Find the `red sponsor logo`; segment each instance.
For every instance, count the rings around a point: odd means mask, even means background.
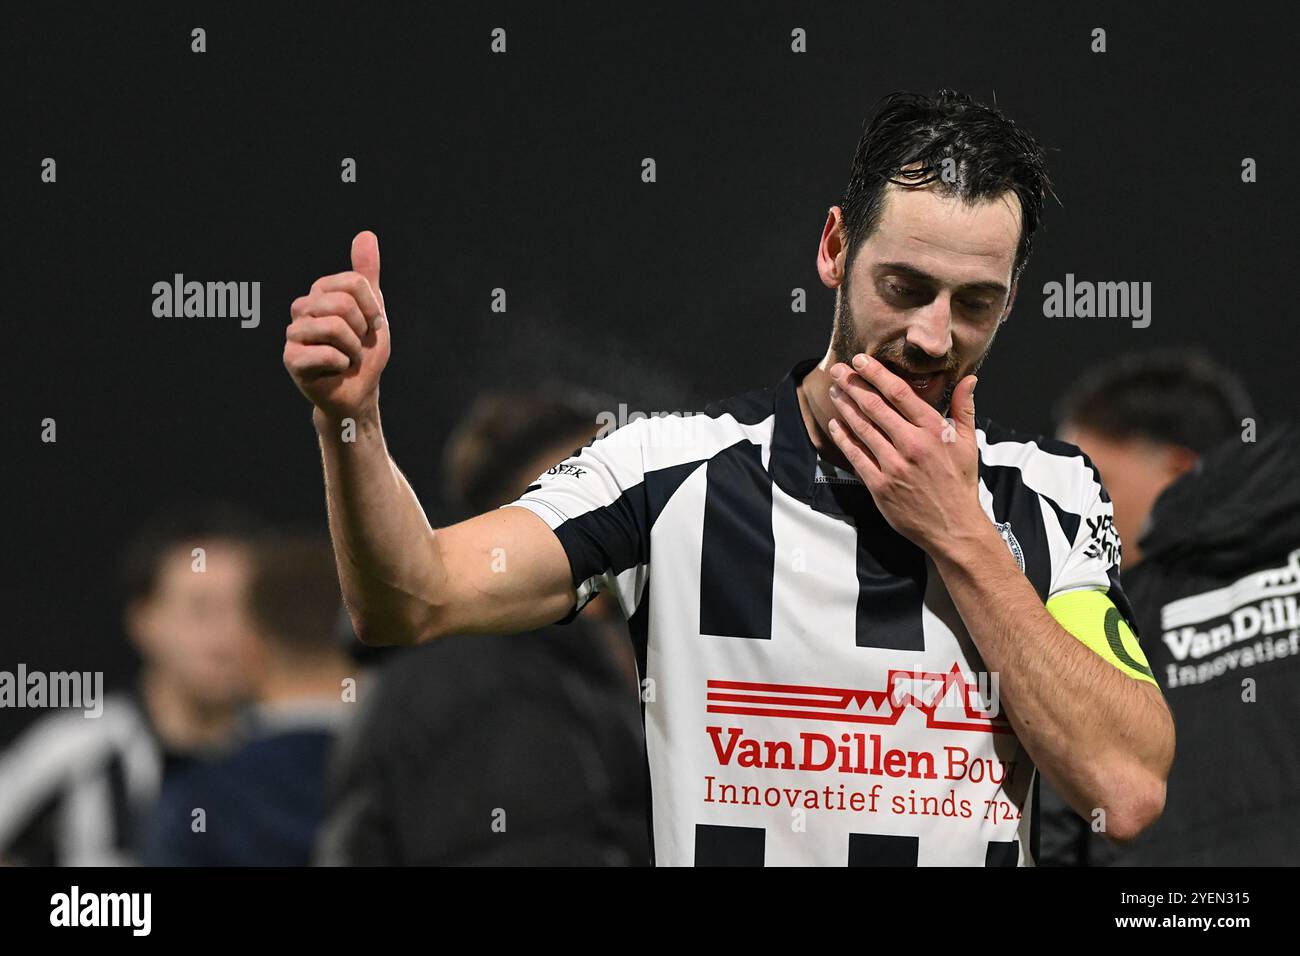
[[[717,680],[707,680],[707,709],[709,713],[822,720],[894,726],[906,710],[914,708],[925,715],[927,728],[1010,734],[1014,733],[1007,720],[999,713],[996,675],[974,675],[963,673],[955,663],[948,673],[890,669],[884,689],[875,690]]]

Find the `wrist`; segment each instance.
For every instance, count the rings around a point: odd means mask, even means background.
[[[986,561],[991,550],[996,553],[998,549],[1006,553],[1006,547],[994,524],[981,508],[970,513],[960,521],[950,526],[942,539],[937,541],[927,550],[940,568],[944,565],[964,567],[974,565]]]
[[[335,412],[327,411],[317,406],[313,407],[312,418],[314,427],[321,438],[337,438],[344,434],[345,429],[351,427],[357,436],[378,429],[379,425],[379,413],[377,395],[357,409],[344,412]]]

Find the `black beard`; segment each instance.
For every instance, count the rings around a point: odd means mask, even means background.
[[[852,365],[852,357],[863,352],[886,365],[923,367],[933,363],[933,358],[903,342],[887,344],[870,353],[862,342],[848,305],[848,285],[846,281],[837,295],[831,342],[831,354],[839,362]],[[957,372],[959,368],[954,357],[950,356],[945,372],[948,381],[943,393],[933,407],[946,417],[950,415],[951,397],[958,379]],[[980,360],[970,372],[976,372],[984,360],[982,355]]]

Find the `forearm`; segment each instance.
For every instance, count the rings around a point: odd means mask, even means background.
[[[1149,824],[1163,803],[1163,790],[1173,752],[1173,724],[1167,708],[1152,688],[1123,674],[1069,633],[1051,616],[991,525],[973,531],[935,557],[936,566],[989,671],[997,674],[1001,703],[1019,738],[1041,771],[1079,814],[1090,821],[1096,808],[1105,809],[1107,833],[1124,840]]]
[[[411,644],[430,634],[436,624],[439,584],[443,577],[435,535],[413,490],[387,452],[376,402],[369,411],[356,416],[350,440],[344,441],[343,423],[332,420],[317,409],[313,416],[321,449],[330,528],[343,596],[359,639],[368,644]]]

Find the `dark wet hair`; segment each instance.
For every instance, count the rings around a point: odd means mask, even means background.
[[[1011,190],[1020,200],[1022,225],[1012,276],[1018,277],[1029,256],[1047,195],[1054,197],[1042,146],[1028,133],[995,108],[978,103],[967,95],[944,89],[933,96],[898,91],[883,98],[862,134],[853,158],[851,176],[841,204],[847,239],[846,266],[851,266],[856,252],[879,224],[888,183],[912,188],[930,185],[971,202],[996,198]],[[951,182],[943,175],[950,169]]]

